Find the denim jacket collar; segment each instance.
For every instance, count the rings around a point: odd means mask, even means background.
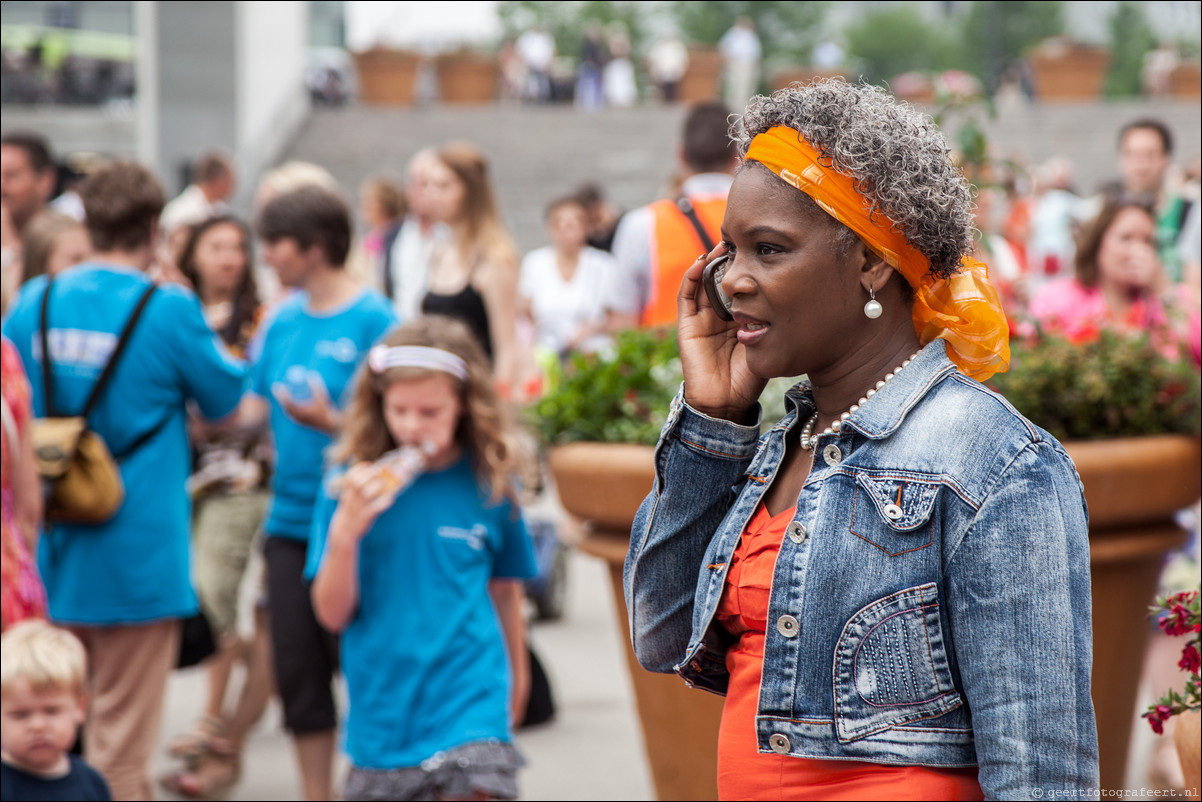
[[[870,439],[883,439],[893,434],[908,414],[931,389],[950,373],[955,371],[955,365],[946,357],[946,343],[942,340],[936,339],[921,349],[910,364],[882,387],[870,401],[858,410],[844,423],[844,427],[854,429]],[[786,408],[789,413],[778,425],[788,428],[799,418],[812,414],[814,407],[809,381],[803,381],[786,391]]]

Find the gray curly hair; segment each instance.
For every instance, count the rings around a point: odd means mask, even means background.
[[[835,169],[855,179],[856,189],[870,201],[870,213],[883,213],[930,262],[932,274],[942,278],[956,272],[962,256],[973,252],[973,204],[969,186],[960,169],[953,164],[946,139],[930,117],[907,103],[900,102],[878,87],[830,78],[803,85],[798,83],[770,95],[753,97],[743,115],[732,124],[731,134],[744,158],[753,137],[774,127],[784,126],[799,132]]]

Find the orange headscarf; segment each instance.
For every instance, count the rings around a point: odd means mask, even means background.
[[[937,279],[930,271],[929,262],[883,214],[869,215],[867,200],[855,189],[855,179],[830,167],[830,158],[823,164],[817,151],[793,129],[779,125],[754,137],[745,158],[761,163],[786,182],[809,196],[826,212],[853,231],[871,249],[905,278],[916,294],[912,317],[919,341],[924,346],[936,337],[946,340],[950,359],[966,374],[981,381],[1009,368],[1008,324],[995,288],[989,282],[985,264],[965,256],[958,272],[945,279]]]

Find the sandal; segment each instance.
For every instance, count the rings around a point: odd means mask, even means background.
[[[210,752],[200,757],[189,761],[186,765],[160,776],[159,781],[164,789],[178,796],[190,799],[213,800],[222,800],[226,798],[240,779],[241,769],[239,755]]]
[[[167,754],[173,757],[188,759],[198,758],[210,750],[213,741],[222,727],[223,722],[218,718],[207,716],[198,721],[191,732],[179,735],[169,741],[166,747]]]

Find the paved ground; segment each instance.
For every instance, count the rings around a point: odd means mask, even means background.
[[[519,780],[524,800],[566,800],[583,799],[636,800],[653,798],[637,722],[609,585],[608,568],[599,560],[571,551],[569,567],[569,591],[566,613],[561,621],[535,624],[530,637],[549,673],[559,712],[553,722],[519,733],[519,744],[529,764]],[[247,744],[243,780],[231,798],[243,800],[299,800],[299,786],[290,744],[279,725],[278,709],[273,705]],[[176,672],[170,684],[162,737],[163,741],[188,727],[198,714],[204,693],[203,675],[198,668]],[[155,774],[171,765],[160,753]]]

